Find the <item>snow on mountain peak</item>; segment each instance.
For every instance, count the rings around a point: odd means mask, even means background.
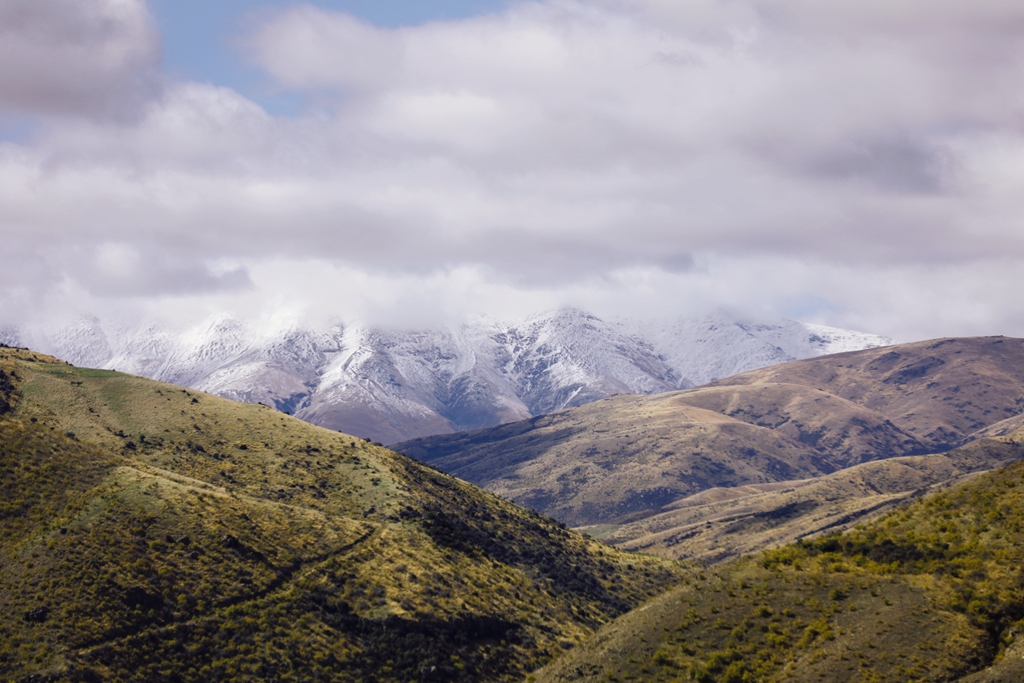
[[[288,321],[251,323],[222,314],[179,333],[150,322],[130,329],[88,317],[26,336],[17,328],[2,328],[3,338],[18,342],[29,336],[37,347],[79,365],[114,368],[246,401],[266,403],[323,426],[391,443],[423,435],[490,426],[575,406],[618,393],[652,394],[698,385],[747,370],[789,360],[891,344],[885,337],[793,321],[770,324],[741,323],[722,315],[671,321],[607,321],[579,309],[561,308],[511,322],[481,317],[439,330],[398,331],[348,324],[308,330]]]

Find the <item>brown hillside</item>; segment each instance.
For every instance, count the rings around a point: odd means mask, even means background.
[[[649,397],[619,396],[541,418],[496,428],[417,440],[395,447],[410,456],[424,459],[443,470],[573,525],[593,524],[646,515],[679,498],[710,488],[799,479],[835,471],[836,467],[812,448],[776,431],[685,404],[678,393]]]
[[[824,532],[849,528],[930,491],[956,484],[980,472],[1009,464],[1024,457],[1024,434],[1024,430],[1014,439],[983,439],[943,454],[895,458],[866,463],[814,479],[729,489],[711,489],[670,504],[660,513],[625,525],[606,525],[584,529],[610,544],[629,550],[714,563]]]
[[[679,395],[680,402],[718,412],[736,419],[772,429],[825,454],[836,465],[846,467],[871,460],[931,452],[929,448],[914,436],[902,430],[880,413],[818,388],[780,382],[727,386],[710,386],[684,392]]]
[[[948,448],[972,433],[1024,411],[1024,339],[1000,337],[949,338],[853,352],[781,364],[724,379],[708,386],[762,385],[782,383],[797,384],[825,391],[877,412],[933,449]]]
[[[621,396],[548,416],[477,431],[418,439],[397,445],[396,449],[573,525],[602,525],[626,523],[659,513],[676,500],[708,489],[755,485],[821,476],[842,468],[883,459],[944,451],[969,441],[974,433],[1000,422],[1009,431],[1024,408],[1024,340],[996,337],[938,340],[797,361],[747,373],[694,389],[647,397]],[[864,470],[889,477],[885,467]]]

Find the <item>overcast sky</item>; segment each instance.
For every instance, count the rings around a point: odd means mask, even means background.
[[[251,0],[0,0],[0,320],[26,321],[115,312],[189,320],[222,310],[248,317],[303,314],[417,327],[479,313],[513,317],[562,305],[577,305],[601,315],[670,316],[721,310],[761,319],[788,317],[911,339],[950,335],[1024,333],[1024,4],[1017,0],[866,0],[827,3],[820,0],[340,1],[302,4]]]

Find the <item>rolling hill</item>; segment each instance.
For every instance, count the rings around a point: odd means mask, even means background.
[[[913,435],[933,450],[945,450],[969,437],[972,433],[1024,412],[1024,340],[1004,337],[949,338],[834,355],[827,358],[795,361],[752,371],[714,382],[713,387],[762,387],[773,384],[793,384],[822,390],[883,415],[898,427]],[[755,422],[760,418],[752,414],[749,419]]]
[[[514,680],[580,641],[604,623],[680,581],[689,572],[676,562],[613,550],[545,518],[369,442],[304,423],[265,406],[235,402],[172,385],[110,371],[77,368],[25,349],[0,348],[0,605],[0,678],[5,680],[94,681],[307,681],[311,680],[438,681]]]
[[[627,395],[609,398],[565,412],[481,431],[418,440],[398,445],[396,449],[572,525],[604,523],[655,510],[682,497],[712,487],[808,478],[834,471],[838,468],[812,448],[774,431],[711,411],[680,404],[677,393],[645,398]]]
[[[1024,612],[1024,536],[1024,464],[1016,463],[936,494],[928,495],[853,530],[806,540],[722,564],[611,623],[582,645],[535,674],[537,683],[608,681],[942,681],[1019,681],[1024,674],[1020,628]]]
[[[936,340],[800,360],[748,372],[697,388],[648,397],[620,396],[540,418],[467,433],[422,438],[396,445],[396,449],[566,522],[615,543],[670,555],[720,559],[749,546],[726,539],[748,522],[776,543],[833,525],[847,524],[895,503],[919,489],[1017,459],[1016,448],[1003,445],[945,453],[978,439],[1014,430],[1024,409],[1024,340],[996,337]],[[727,504],[698,494],[712,490],[734,501]],[[917,456],[944,453],[942,458],[921,459]],[[714,527],[710,535],[694,526]]]
[[[984,438],[943,454],[901,457],[861,464],[818,478],[741,487],[710,489],[674,502],[655,515],[624,524],[587,527],[581,529],[607,543],[628,550],[711,563],[837,529],[848,528],[937,489],[948,488],[979,473],[1024,459],[1024,444],[1016,440]]]

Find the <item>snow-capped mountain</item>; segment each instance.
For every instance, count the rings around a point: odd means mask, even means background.
[[[4,328],[5,343],[29,345],[78,365],[111,368],[179,384],[239,400],[266,403],[320,425],[391,444],[418,436],[490,426],[575,406],[618,393],[652,394],[694,386],[722,377],[784,361],[891,344],[885,337],[790,321],[752,325],[717,316],[664,323],[603,320],[577,309],[562,309],[511,323],[480,318],[462,325],[416,332],[393,331],[354,324],[339,324],[323,329],[280,328],[265,330],[225,314],[178,334],[152,323],[130,328],[87,317],[47,331]]]

